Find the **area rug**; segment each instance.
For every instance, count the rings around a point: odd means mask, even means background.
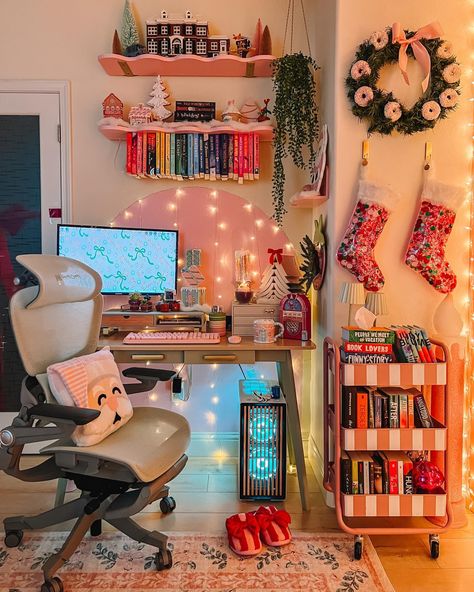
[[[363,558],[359,561],[353,561],[353,538],[343,534],[298,534],[290,545],[280,548],[267,548],[257,557],[241,559],[229,550],[225,536],[196,534],[170,534],[174,565],[171,570],[156,572],[153,560],[154,549],[147,545],[136,543],[121,534],[110,533],[97,538],[87,538],[60,572],[66,592],[131,591],[192,592],[289,592],[305,590],[305,592],[394,592],[392,587],[369,540],[365,541]],[[60,547],[66,534],[49,532],[40,534],[26,533],[22,543],[16,550],[0,546],[0,592],[38,592],[42,582],[41,566],[51,553]]]

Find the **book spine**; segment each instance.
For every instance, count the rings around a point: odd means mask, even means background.
[[[210,176],[210,180],[216,180],[216,159],[215,142],[215,138],[214,134],[210,134],[209,139],[209,160]]]
[[[398,469],[398,493],[403,495],[404,491],[404,462],[403,460],[399,460],[397,461]]]
[[[198,134],[199,146],[199,176],[200,178],[204,178],[205,174],[204,153],[204,138],[203,134]]]
[[[414,395],[412,394],[408,394],[407,396],[407,400],[408,422],[408,427],[410,428],[414,428],[415,426],[415,421],[414,400]]]
[[[176,133],[171,133],[170,136],[170,174],[171,178],[176,179]]]
[[[374,494],[376,493],[375,488],[375,465],[374,461],[368,462],[369,466],[369,492],[370,494]]]
[[[183,179],[188,179],[188,134],[182,134],[182,143],[181,164],[181,168]]]
[[[228,173],[229,179],[233,180],[234,178],[233,168],[234,152],[234,135],[232,134],[228,134]]]
[[[166,132],[165,137],[165,175],[167,178],[171,178],[171,155],[170,151],[171,145],[170,138],[171,134]]]
[[[142,166],[142,176],[146,176],[147,172],[148,156],[148,134],[147,132],[143,132],[143,144],[142,161],[143,159]]]
[[[244,180],[249,180],[249,134],[244,132],[243,137],[243,176]]]
[[[390,426],[390,417],[389,400],[388,396],[384,396],[386,397],[382,397],[382,428],[389,428]]]
[[[226,133],[221,136],[221,180],[227,181],[229,177],[228,173],[229,151],[229,137]]]
[[[175,173],[178,180],[182,180],[181,164],[182,156],[182,134],[177,133],[175,139]]]
[[[209,143],[209,135],[205,133],[203,143],[204,141],[204,172],[205,170],[204,177],[207,180],[211,179],[210,178],[210,164]]]
[[[413,472],[412,474],[413,467],[413,463],[408,459],[403,462],[403,490],[404,494],[414,494],[413,483]]]
[[[249,176],[249,180],[254,180],[254,134],[255,133],[251,132],[248,135],[248,162]]]
[[[430,340],[425,329],[421,328],[419,328],[422,333],[423,337],[429,356],[432,363],[436,363],[436,358],[435,353]]]
[[[353,388],[344,386],[342,392],[342,426],[349,429],[353,429],[357,427],[356,410],[356,392]]]
[[[381,428],[382,426],[382,399],[379,395],[375,394],[374,395],[374,424],[375,428]]]
[[[380,494],[384,493],[383,486],[383,470],[382,465],[379,461],[374,459],[373,465],[374,473],[374,493]]]
[[[374,391],[370,388],[368,395],[368,428],[375,428],[375,419],[374,398]]]
[[[341,359],[344,363],[353,364],[368,364],[389,363],[394,361],[394,357],[393,354],[359,354],[349,353],[342,351],[341,354]]]
[[[389,397],[389,403],[390,415],[389,413],[390,428],[399,428],[399,413],[398,396],[390,394]]]
[[[215,143],[216,165],[216,177],[217,179],[221,179],[222,170],[221,169],[222,165],[221,160],[221,147],[222,139],[220,134],[215,134],[214,139],[215,139]]]
[[[193,134],[193,157],[194,155],[193,164],[193,168],[194,178],[199,178],[199,135],[200,134],[197,133]]]
[[[258,133],[254,133],[254,179],[258,180],[259,178],[260,166],[260,137]]]
[[[137,131],[137,154],[136,158],[137,166],[136,174],[141,177],[143,173],[143,132],[139,131],[138,133]]]
[[[352,494],[352,471],[351,460],[348,458],[341,458],[340,464],[341,476],[341,489],[342,493],[347,494]]]
[[[351,461],[352,469],[352,494],[358,494],[359,492],[358,470],[358,462],[357,460],[353,460]]]
[[[399,428],[409,428],[408,421],[408,402],[407,395],[401,394],[399,396]]]
[[[397,460],[388,460],[389,468],[389,494],[399,494],[398,482],[399,484],[398,475],[398,464],[399,464]]]
[[[160,132],[157,132],[155,136],[156,136],[155,141],[156,142],[155,147],[155,175],[158,177],[162,176],[161,175],[161,136]]]
[[[239,177],[239,137],[238,133],[234,133],[233,136],[233,177],[234,180],[238,181]]]
[[[407,335],[415,357],[417,362],[424,362],[424,355],[418,342],[417,336],[414,331],[411,330],[411,328],[406,328]]]
[[[188,178],[193,180],[194,176],[194,135],[190,133],[187,138],[188,143],[187,154],[187,162]]]
[[[366,429],[368,428],[368,393],[365,391],[357,391],[356,395],[356,399],[357,411],[356,410],[357,418],[357,428]]]
[[[343,350],[348,353],[373,354],[393,354],[393,348],[392,344],[381,344],[359,343],[355,343],[343,341]]]
[[[364,494],[364,462],[360,460],[356,462],[358,462],[358,494]]]
[[[132,170],[132,132],[127,132],[127,142],[126,163],[126,170],[127,174],[131,174]]]
[[[238,181],[240,184],[243,183],[244,179],[244,164],[243,141],[243,135],[245,134],[239,133],[238,136]]]
[[[399,358],[402,362],[414,363],[415,361],[412,350],[409,344],[404,331],[397,329],[396,332],[396,347]]]
[[[356,343],[373,343],[392,344],[394,343],[395,335],[392,330],[388,331],[360,330],[346,327],[342,327],[342,339],[347,342]]]
[[[369,461],[363,461],[364,480],[363,483],[364,484],[363,491],[364,494],[369,494],[370,492],[370,465]]]
[[[165,162],[166,164],[166,151],[165,136],[165,132],[160,132],[160,145],[161,149],[160,154],[160,165],[161,177],[165,177],[166,173]]]
[[[156,152],[156,134],[149,132],[147,135],[148,150],[147,163],[147,175],[151,176],[155,176]]]
[[[424,398],[422,394],[414,395],[414,406],[417,419],[418,417],[419,426],[423,428],[433,428],[433,423]]]
[[[426,363],[431,362],[430,356],[425,344],[421,331],[415,327],[409,327],[409,330],[412,335],[417,346],[418,352],[421,362]]]
[[[136,176],[137,172],[137,153],[138,137],[138,133],[136,132],[132,132],[132,153],[131,170],[131,174]]]

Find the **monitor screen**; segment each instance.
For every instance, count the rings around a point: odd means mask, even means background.
[[[127,294],[131,292],[140,292],[146,294],[162,293],[166,290],[177,290],[178,232],[174,230],[142,229],[69,225],[58,225],[58,240],[57,245],[58,255],[76,259],[88,265],[100,274],[103,282],[102,294]]]

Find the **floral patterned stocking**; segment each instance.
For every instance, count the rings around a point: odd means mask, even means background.
[[[433,180],[426,180],[422,194],[422,202],[408,247],[405,259],[407,265],[421,274],[423,278],[437,290],[443,293],[449,293],[455,288],[457,281],[456,276],[449,263],[445,259],[445,248],[455,220],[457,208],[462,198],[462,190],[456,187],[445,185]]]
[[[373,251],[377,241],[388,219],[391,209],[395,204],[395,197],[388,188],[361,179],[359,183],[358,199],[356,206],[343,239],[337,251],[337,259],[339,263],[354,275],[361,282],[368,291],[379,291],[384,285],[384,277],[374,257]]]

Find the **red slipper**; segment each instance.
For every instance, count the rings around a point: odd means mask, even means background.
[[[262,544],[260,538],[260,530],[258,522],[253,513],[238,513],[226,519],[226,527],[228,534],[229,545],[232,551],[241,556],[250,556],[259,554],[262,550]]]
[[[260,535],[264,543],[269,546],[276,547],[285,545],[291,542],[292,536],[288,526],[291,522],[291,516],[284,510],[279,510],[274,506],[262,506],[256,511],[255,516],[260,527]]]

